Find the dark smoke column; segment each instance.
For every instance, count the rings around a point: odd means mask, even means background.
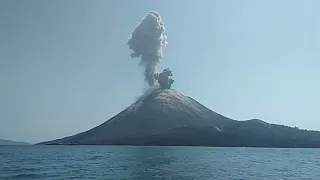
[[[159,81],[157,82],[160,84],[160,88],[163,89],[170,89],[172,84],[174,83],[174,80],[170,78],[169,77],[173,75],[171,70],[169,68],[165,69],[159,74],[154,74],[154,78]]]
[[[150,11],[145,18],[144,17],[134,30],[129,39],[127,43],[129,47],[133,52],[131,55],[132,58],[141,57],[140,65],[145,67],[145,73],[144,71],[145,80],[149,86],[153,86],[155,83],[154,75],[156,72],[156,67],[160,60],[163,56],[163,50],[167,43],[167,37],[163,34],[165,30],[164,24],[159,13],[154,11]]]

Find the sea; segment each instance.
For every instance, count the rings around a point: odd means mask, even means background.
[[[46,146],[37,145],[33,146],[0,146],[0,180],[12,180],[16,179],[31,180],[68,180],[72,179],[81,180],[194,180],[303,180],[320,180],[320,149],[288,149],[266,148],[228,148],[206,147],[176,147],[165,146],[161,147],[155,146]]]

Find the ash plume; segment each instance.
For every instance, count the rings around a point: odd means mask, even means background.
[[[146,98],[154,91],[160,88],[160,87],[159,85],[155,85],[153,86],[146,89],[145,88],[143,94],[135,98],[136,101],[144,101],[145,99]]]
[[[151,88],[155,83],[154,75],[156,72],[156,67],[159,62],[163,56],[163,50],[167,43],[167,37],[163,34],[165,30],[164,24],[161,17],[159,13],[155,11],[150,11],[141,21],[131,34],[127,43],[132,51],[131,56],[133,58],[141,58],[140,65],[145,67],[144,76],[145,76],[145,80]]]
[[[172,84],[174,83],[174,80],[169,76],[173,76],[173,75],[172,71],[168,68],[166,69],[164,69],[159,75],[158,73],[154,74],[154,79],[155,77],[156,81],[157,79],[161,89],[170,89]]]

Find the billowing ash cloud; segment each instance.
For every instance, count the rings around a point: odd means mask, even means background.
[[[170,89],[172,84],[174,83],[174,80],[171,78],[169,77],[173,75],[172,71],[168,68],[166,69],[164,69],[160,74],[156,73],[154,76],[157,81],[158,79],[158,82],[160,86],[161,89]]]
[[[133,52],[131,55],[132,58],[141,58],[140,64],[146,68],[144,73],[145,79],[149,86],[153,86],[155,83],[154,75],[156,72],[156,67],[160,60],[163,56],[163,50],[167,43],[167,37],[163,34],[165,30],[164,24],[159,13],[154,11],[150,11],[145,18],[144,17],[134,30],[130,37],[127,43],[129,47]]]

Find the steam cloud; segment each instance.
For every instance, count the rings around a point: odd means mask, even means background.
[[[167,43],[167,37],[163,34],[165,30],[164,24],[161,17],[159,13],[154,11],[150,11],[145,18],[144,17],[134,30],[129,38],[128,43],[129,47],[133,52],[131,55],[132,58],[141,58],[140,65],[145,67],[144,76],[145,76],[145,80],[151,88],[155,84],[156,80],[154,79],[154,75],[156,72],[156,67],[159,62],[163,56],[163,50]]]

